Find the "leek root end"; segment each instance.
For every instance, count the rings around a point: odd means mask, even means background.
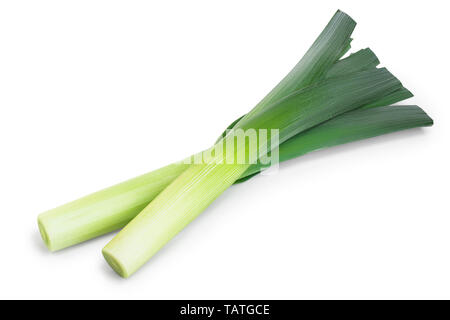
[[[108,252],[107,248],[103,248],[102,253],[104,257],[107,262],[115,272],[124,278],[128,278],[129,274],[122,265],[114,256],[111,252]]]
[[[54,250],[53,250],[51,244],[50,239],[47,232],[45,227],[40,218],[39,216],[38,219],[38,225],[39,231],[43,241],[49,250],[52,251],[56,251]]]

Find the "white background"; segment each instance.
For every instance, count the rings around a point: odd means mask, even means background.
[[[105,298],[184,299],[373,298],[450,298],[450,276],[449,143],[450,133],[448,32],[450,28],[446,1],[90,1],[0,1],[0,197],[0,298]],[[277,175],[261,176],[230,189],[131,278],[125,280],[117,276],[102,259],[101,248],[112,238],[113,234],[55,253],[48,252],[39,236],[35,218],[41,212],[94,191],[157,168],[209,146],[227,124],[254,106],[295,64],[339,7],[358,21],[352,51],[370,46],[383,62],[416,96],[407,103],[421,105],[435,121],[435,127],[406,131],[317,152],[283,164]]]

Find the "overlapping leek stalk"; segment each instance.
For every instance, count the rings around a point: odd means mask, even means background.
[[[163,246],[196,217],[213,201],[242,175],[249,168],[250,164],[226,164],[224,159],[229,157],[228,152],[237,152],[227,149],[224,154],[213,157],[204,164],[192,165],[167,187],[105,246],[102,252],[111,267],[121,276],[128,277],[136,271]],[[323,80],[319,83],[294,92],[253,116],[241,119],[233,129],[279,129],[279,142],[281,143],[306,130],[346,112],[376,101],[386,95],[394,92],[402,87],[401,83],[391,74],[385,68],[369,70]],[[246,149],[246,152],[259,154],[267,146],[260,146],[258,151]],[[234,139],[234,134],[228,134],[225,139]],[[243,150],[244,146],[238,146],[237,150]],[[277,147],[271,144],[271,148]]]

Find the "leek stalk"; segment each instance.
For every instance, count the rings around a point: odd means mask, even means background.
[[[190,166],[179,162],[169,165],[84,197],[39,215],[38,223],[42,238],[51,251],[62,249],[124,227],[130,221],[179,175]],[[281,162],[300,156],[312,151],[341,144],[392,132],[411,128],[431,125],[432,121],[423,111],[415,114],[411,108],[405,108],[403,113],[392,112],[394,107],[382,107],[377,113],[366,109],[367,113],[360,113],[360,117],[350,118],[346,116],[359,112],[356,110],[339,116],[293,137],[280,145],[279,152]],[[242,182],[256,174],[264,167],[260,165],[252,165],[237,182]],[[330,121],[335,127],[333,132],[326,129]],[[390,130],[383,130],[386,121],[391,125]],[[328,134],[322,135],[322,127]],[[419,115],[418,121],[413,121]],[[422,110],[418,106],[416,110]]]
[[[172,238],[194,219],[249,168],[250,164],[228,164],[220,163],[229,155],[225,154],[204,164],[192,165],[177,178],[111,240],[103,249],[102,253],[109,264],[121,277],[127,277],[135,272]],[[324,80],[317,84],[294,92],[268,107],[264,111],[250,117],[245,116],[236,125],[235,129],[279,129],[279,142],[281,143],[302,132],[325,121],[369,103],[373,103],[387,94],[394,92],[402,87],[401,83],[391,74],[385,68],[364,71]],[[233,133],[224,139],[234,139]]]

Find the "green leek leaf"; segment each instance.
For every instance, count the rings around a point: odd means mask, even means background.
[[[313,151],[381,135],[401,130],[419,127],[432,126],[433,120],[418,106],[410,105],[408,106],[393,106],[377,107],[369,109],[360,109],[343,114],[293,137],[279,146],[280,163],[303,155]],[[260,172],[265,167],[259,164],[250,166],[240,179],[236,182],[242,182],[246,181]]]

